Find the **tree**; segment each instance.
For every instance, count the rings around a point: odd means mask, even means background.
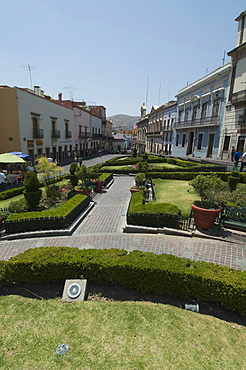
[[[61,167],[57,166],[56,163],[53,162],[49,163],[47,158],[45,157],[41,157],[38,159],[38,163],[35,168],[36,168],[37,172],[41,173],[43,176],[43,178],[42,178],[45,183],[45,188],[46,194],[48,197],[49,188],[51,184],[51,179],[57,176],[58,177],[61,175],[62,171],[63,171]]]

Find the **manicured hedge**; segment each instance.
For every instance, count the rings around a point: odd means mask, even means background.
[[[81,250],[77,248],[61,247],[42,247],[28,250],[25,252],[0,263],[1,284],[12,283],[42,283],[61,282],[67,279],[86,278],[89,283],[103,284],[114,284],[136,289],[143,293],[153,292],[159,294],[167,294],[185,299],[194,298],[201,300],[219,303],[232,311],[236,311],[246,316],[246,271],[240,271],[223,266],[205,262],[199,262],[166,254],[158,255],[148,252],[134,251],[129,253],[125,250],[115,249],[107,249],[99,250],[93,249]]]
[[[45,230],[50,230],[63,229],[68,227],[90,203],[90,198],[85,195],[77,194],[62,205],[59,209],[53,210],[46,210],[39,212],[14,213],[9,215],[5,221],[5,227],[6,233],[13,233],[30,231]]]

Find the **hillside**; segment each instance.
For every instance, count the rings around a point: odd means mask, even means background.
[[[138,116],[131,116],[123,114],[119,114],[112,116],[106,118],[110,119],[113,123],[113,128],[119,128],[119,126],[123,127],[127,129],[132,129],[136,124],[136,123],[140,117]]]

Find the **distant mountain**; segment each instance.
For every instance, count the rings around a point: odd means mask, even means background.
[[[113,122],[113,128],[117,128],[118,129],[120,125],[122,127],[120,128],[131,129],[136,125],[136,123],[140,117],[138,116],[131,116],[123,114],[118,114],[113,116],[107,117],[109,119]]]

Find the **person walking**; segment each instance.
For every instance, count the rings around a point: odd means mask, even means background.
[[[234,146],[233,145],[231,152],[231,161],[234,162],[234,157],[233,159],[234,154],[236,151]]]
[[[241,162],[240,172],[242,172],[244,167],[246,166],[246,153],[245,151],[241,157],[242,161]]]
[[[78,159],[80,167],[82,166],[82,157],[81,155]]]
[[[240,157],[240,153],[237,151],[236,150],[233,156],[233,160],[234,164],[233,166],[233,170],[237,171],[238,169],[238,164]]]

